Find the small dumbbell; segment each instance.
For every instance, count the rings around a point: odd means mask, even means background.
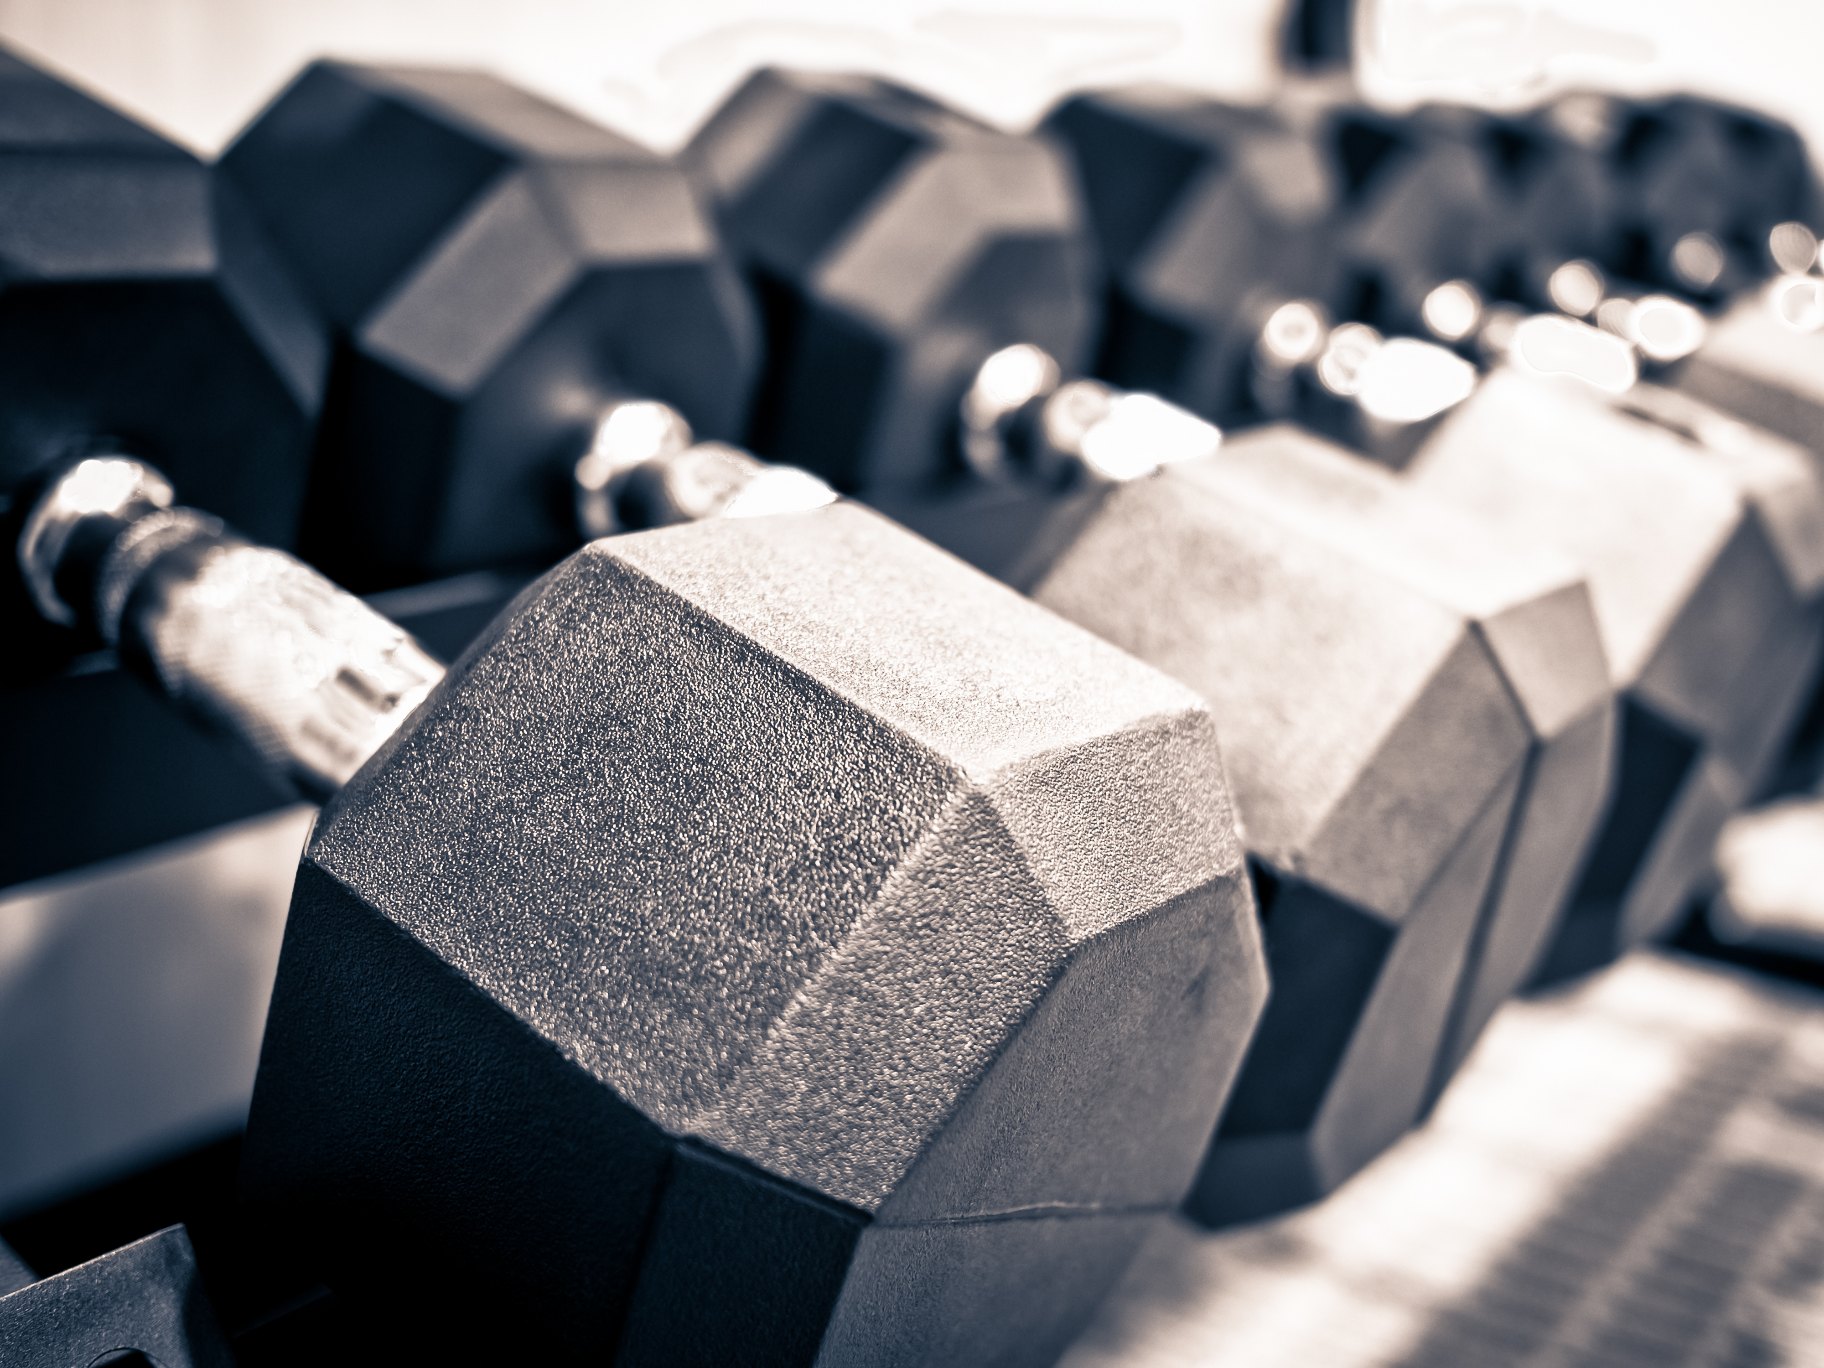
[[[754,77],[712,116],[685,154],[713,195],[727,239],[757,286],[771,340],[755,445],[811,463],[1198,689],[1214,702],[1264,902],[1275,996],[1192,1206],[1209,1220],[1260,1214],[1325,1193],[1405,1130],[1456,1061],[1461,1035],[1554,913],[1551,868],[1568,860],[1600,798],[1607,765],[1608,696],[1593,624],[1574,571],[1549,557],[1496,552],[1461,520],[1408,499],[1387,478],[1289,433],[1211,453],[1217,433],[1158,400],[1063,376],[1089,350],[1093,315],[1084,224],[1067,165],[1046,142],[996,133],[917,94],[873,79],[769,72]],[[1523,657],[1550,637],[1560,644],[1555,665],[1529,678]]]
[[[163,1368],[230,1368],[234,1360],[199,1277],[189,1239],[182,1227],[172,1227],[40,1281],[6,1246],[0,1244],[0,1359],[12,1368],[70,1368],[74,1366],[117,1365],[121,1368],[150,1364]]]
[[[1748,108],[1688,93],[1638,101],[1586,91],[1559,97],[1534,112],[1501,121],[1512,129],[1539,124],[1556,147],[1536,151],[1552,159],[1581,158],[1592,162],[1597,185],[1607,196],[1605,235],[1592,257],[1613,276],[1712,304],[1757,284],[1773,269],[1806,268],[1816,253],[1793,240],[1818,221],[1817,185],[1804,142],[1790,124]]]
[[[1443,277],[1428,285],[1418,241],[1427,203],[1399,190],[1477,176],[1476,159],[1454,154],[1426,172],[1430,146],[1420,133],[1381,116],[1336,106],[1258,135],[1269,112],[1212,113],[1204,101],[1167,91],[1086,95],[1061,106],[1046,125],[1070,144],[1104,233],[1109,290],[1131,320],[1126,336],[1176,337],[1177,346],[1107,357],[1111,371],[1206,400],[1222,388],[1197,363],[1217,352],[1244,374],[1222,380],[1273,400],[1290,365],[1329,400],[1317,413],[1425,415],[1377,453],[1417,488],[1508,528],[1526,542],[1564,545],[1589,567],[1597,612],[1623,711],[1618,797],[1577,883],[1572,910],[1549,956],[1557,972],[1596,962],[1681,915],[1706,871],[1714,830],[1771,755],[1803,689],[1804,670],[1787,643],[1816,648],[1814,604],[1824,583],[1808,521],[1824,510],[1815,475],[1799,450],[1633,382],[1638,372],[1624,343],[1571,323],[1523,328],[1506,346],[1567,368],[1609,369],[1631,405],[1657,404],[1663,419],[1651,423],[1569,383],[1551,388],[1504,365],[1451,403],[1402,408],[1428,370],[1450,380],[1451,358],[1411,341],[1388,345],[1368,329],[1325,329],[1323,304],[1288,295],[1248,310],[1209,308],[1194,263],[1253,259],[1273,286],[1277,209],[1215,215],[1203,207],[1216,200],[1276,202],[1246,150],[1257,135],[1281,164],[1299,166],[1310,203],[1329,203],[1345,236],[1351,203],[1366,198],[1372,225],[1315,286],[1344,301],[1352,273],[1366,270],[1386,306],[1421,316]],[[1373,158],[1351,162],[1352,130],[1368,123]],[[1370,424],[1325,425],[1362,441],[1377,436]],[[1475,232],[1466,192],[1452,232]],[[1790,669],[1767,670],[1759,652],[1774,648]],[[1351,341],[1361,341],[1354,365],[1337,364]],[[1247,343],[1204,344],[1235,329]],[[1416,224],[1410,233],[1387,228],[1403,214]],[[1424,367],[1403,371],[1395,346]],[[1389,253],[1395,265],[1372,268],[1376,253]],[[1322,217],[1301,201],[1301,223]]]
[[[1813,377],[1824,356],[1814,332],[1824,282],[1800,273],[1816,255],[1811,204],[1818,188],[1802,144],[1789,125],[1747,110],[1688,95],[1643,103],[1582,93],[1518,116],[1428,107],[1414,117],[1430,136],[1470,144],[1493,170],[1496,194],[1486,215],[1497,274],[1478,284],[1492,296],[1587,318],[1630,342],[1651,385],[1623,397],[1674,428],[1731,434],[1730,417],[1769,429],[1802,446],[1821,469],[1824,396]],[[1761,690],[1754,711],[1766,720],[1742,769],[1747,793],[1804,767],[1820,706],[1815,633],[1797,630],[1770,637],[1758,655]],[[1776,277],[1728,305],[1721,320],[1706,319],[1695,306],[1771,273]],[[1794,694],[1812,697],[1795,751],[1777,745],[1790,728]],[[1802,507],[1784,509],[1788,540],[1804,539],[1807,513]],[[1663,201],[1679,207],[1663,216],[1648,210]],[[1542,319],[1526,326],[1552,331]]]
[[[385,620],[289,556],[242,542],[213,519],[175,505],[157,473],[131,459],[92,457],[68,469],[34,502],[19,549],[26,580],[47,613],[88,620],[167,694],[224,730],[308,795],[334,793],[303,856],[245,1141],[251,1198],[351,1298],[419,1342],[508,1343],[535,1358],[606,1351],[634,1359],[807,1361],[819,1352],[958,1359],[1055,1352],[1146,1230],[1187,1186],[1265,993],[1257,934],[1209,716],[1186,690],[855,506],[699,523],[594,543],[536,583],[448,673]]]

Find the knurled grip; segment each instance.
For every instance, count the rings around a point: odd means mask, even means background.
[[[245,541],[212,517],[183,507],[157,506],[143,496],[151,481],[106,478],[92,460],[76,467],[40,499],[21,549],[28,573],[46,582],[93,585],[85,601],[61,603],[69,621],[91,625],[130,665],[201,723],[239,743],[276,777],[308,798],[321,800],[344,784],[411,714],[442,676],[445,668],[399,627],[295,558]],[[74,576],[56,557],[94,555],[93,572]],[[117,487],[133,491],[132,505],[111,505],[92,491]],[[138,463],[104,457],[131,470]]]

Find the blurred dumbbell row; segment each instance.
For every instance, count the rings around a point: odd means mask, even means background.
[[[21,269],[0,294],[7,458],[14,829],[9,880],[32,879],[300,798],[325,802],[299,866],[240,1164],[240,1215],[223,1332],[200,1324],[187,1244],[167,1235],[0,1300],[0,1346],[47,1364],[135,1337],[161,1363],[395,1351],[667,1361],[1050,1362],[1148,1235],[1179,1208],[1209,1227],[1265,1218],[1322,1199],[1424,1120],[1503,1000],[1669,933],[1708,891],[1716,833],[1732,811],[1807,768],[1805,716],[1817,697],[1824,553],[1814,191],[1804,146],[1775,121],[1707,101],[1576,97],[1516,116],[1437,108],[1395,118],[1313,82],[1247,108],[1155,90],[1083,94],[1017,136],[876,78],[766,70],[739,87],[674,162],[485,74],[314,64],[210,167],[17,60],[4,73],[19,191],[4,212]],[[140,705],[134,673],[226,745]]]

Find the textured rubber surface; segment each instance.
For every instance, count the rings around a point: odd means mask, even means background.
[[[247,1144],[252,1192],[324,1250],[340,1289],[386,1298],[438,1334],[438,1306],[595,1354],[624,1339],[625,1357],[806,1361],[825,1340],[872,1362],[946,1358],[1044,1361],[1118,1267],[1131,1240],[1186,1189],[1265,996],[1258,933],[1210,717],[1190,692],[856,506],[808,514],[680,527],[595,543],[524,594],[391,747],[328,808],[307,854],[280,968]]]
[[[82,1265],[0,1297],[0,1356],[10,1368],[67,1368],[118,1362],[124,1365],[152,1363],[161,1368],[231,1368],[233,1360],[199,1279],[189,1239],[181,1227],[170,1228]]]
[[[1814,467],[1801,451],[1767,433],[1736,427],[1732,442],[1702,445],[1620,412],[1567,383],[1558,387],[1503,372],[1490,377],[1421,450],[1404,475],[1420,489],[1526,540],[1559,546],[1584,565],[1615,687],[1623,701],[1616,803],[1581,875],[1571,914],[1547,964],[1552,977],[1592,967],[1644,938],[1669,930],[1708,876],[1714,838],[1729,810],[1754,791],[1803,705],[1819,649],[1820,540],[1811,529],[1824,526],[1824,500]]]
[[[1515,546],[1406,491],[1395,477],[1289,428],[1236,438],[1216,458],[1070,501],[1028,499],[1023,512],[996,498],[976,516],[943,507],[905,510],[918,528],[990,563],[1045,604],[1175,675],[1211,700],[1259,886],[1275,993],[1195,1200],[1201,1218],[1218,1222],[1284,1209],[1325,1193],[1406,1131],[1499,1000],[1524,980],[1553,924],[1606,788],[1611,718],[1606,669],[1588,601],[1569,562]]]

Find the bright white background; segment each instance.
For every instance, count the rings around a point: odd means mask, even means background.
[[[490,65],[661,146],[681,140],[717,97],[753,64],[778,60],[883,70],[949,95],[996,119],[1018,124],[1070,86],[1154,77],[1227,92],[1259,90],[1268,80],[1278,0],[949,0],[877,0],[868,7],[834,0],[778,0],[763,8],[714,0],[0,0],[0,37],[83,81],[202,151],[218,149],[304,59],[316,55]],[[1461,90],[1511,93],[1544,76],[1589,78],[1631,88],[1683,84],[1750,99],[1792,116],[1824,143],[1824,5],[1815,0],[1377,0],[1368,21],[1382,39],[1382,66],[1408,78],[1458,76]]]

